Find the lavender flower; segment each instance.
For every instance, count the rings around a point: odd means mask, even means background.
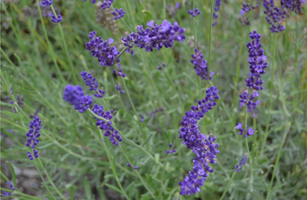
[[[124,17],[125,14],[125,10],[124,12],[122,8],[119,9],[115,8],[114,10],[116,11],[111,11],[111,12],[114,16],[114,18],[112,19],[116,20],[121,18]]]
[[[281,8],[284,9],[288,9],[295,12],[295,13],[299,13],[298,14],[302,12],[302,7],[304,3],[305,5],[305,0],[282,0],[280,1],[281,5]]]
[[[6,184],[8,184],[11,189],[11,190],[15,190],[15,188],[11,183],[9,180]]]
[[[239,165],[237,165],[235,166],[236,172],[237,172],[241,171],[242,165],[247,163],[248,157],[247,155],[243,154],[243,155],[240,161],[239,160]]]
[[[52,5],[53,1],[54,0],[51,0],[47,1],[49,0],[45,0],[41,2],[40,5],[40,6],[44,7]]]
[[[131,168],[132,167],[130,163],[127,163],[127,166]]]
[[[98,82],[94,82],[96,81],[96,78],[94,77],[92,77],[91,73],[87,73],[86,71],[82,71],[81,74],[82,77],[87,87],[88,85],[91,91],[95,91],[96,92],[94,96],[100,98],[102,98],[104,95],[105,91],[104,91],[100,89],[98,89]]]
[[[214,72],[210,71],[210,73],[209,78],[207,72],[208,67],[207,65],[207,61],[203,59],[203,55],[196,47],[195,49],[195,54],[191,54],[192,59],[193,58],[190,62],[194,65],[194,67],[196,74],[202,78],[202,80],[211,80],[213,75],[214,75]]]
[[[235,127],[238,131],[239,129],[239,135],[243,135],[244,131],[244,128],[242,126],[244,125],[241,123],[237,123],[239,124]],[[247,132],[244,136],[246,138],[251,135],[254,135],[254,130],[251,128],[249,128]],[[246,129],[247,131],[247,127],[246,125]]]
[[[135,171],[137,168],[138,170],[138,166],[134,166]]]
[[[197,123],[200,119],[204,117],[205,113],[212,109],[216,104],[215,100],[219,99],[218,92],[216,87],[211,86],[206,92],[206,96],[203,100],[199,101],[197,106],[191,106],[191,110],[184,115],[181,124],[180,133],[179,138],[181,138],[183,143],[187,148],[192,150],[196,155],[193,161],[194,164],[193,171],[190,171],[188,176],[184,178],[184,181],[179,183],[181,190],[180,195],[188,195],[195,194],[200,191],[200,187],[201,187],[208,176],[208,172],[213,174],[213,169],[208,165],[209,163],[214,164],[217,162],[214,159],[219,152],[217,149],[219,145],[213,142],[217,139],[210,134],[208,138],[206,135],[200,133]]]
[[[101,8],[106,9],[106,8],[110,8],[110,7],[114,1],[115,0],[104,0],[101,5]]]
[[[38,152],[39,151],[35,150],[36,146],[39,142],[40,133],[39,132],[41,128],[41,122],[38,116],[35,116],[33,121],[30,122],[29,127],[30,127],[29,132],[25,135],[28,137],[26,145],[27,146],[32,148],[34,152],[34,157],[37,158],[39,157]],[[33,160],[33,156],[32,155],[30,152],[27,152],[27,155],[30,160]]]
[[[174,150],[168,150],[167,149],[166,154],[171,154],[176,152],[176,149],[172,149]],[[169,148],[172,148],[173,144],[171,142],[169,145]]]
[[[219,15],[217,14],[220,9],[221,1],[222,0],[215,0],[215,4],[214,8],[213,17],[215,19],[217,19]],[[212,23],[212,26],[215,26],[217,23],[217,21],[216,21]]]
[[[119,90],[120,94],[122,94],[126,91],[122,90],[120,89],[122,89],[121,86],[119,86],[115,85],[115,86],[118,92]]]
[[[175,6],[173,8],[169,3],[166,7],[166,11],[167,10],[169,16],[175,16],[177,11],[180,7],[180,3],[176,2]]]
[[[200,10],[199,12],[198,8],[195,8],[193,12],[193,10],[188,10],[188,12],[191,16],[195,17],[195,16],[200,14]]]
[[[74,105],[74,109],[79,111],[81,113],[86,111],[92,103],[92,97],[88,95],[84,95],[84,93],[82,87],[77,85],[78,86],[74,86],[69,84],[65,87],[65,89],[63,93],[63,99],[66,101],[70,102],[71,105]]]
[[[258,4],[257,4],[254,6],[250,5],[252,4],[248,4],[244,2],[243,1],[242,8],[240,11],[241,18],[240,16],[239,18],[239,22],[240,20],[241,24],[245,26],[250,25],[249,18],[247,17],[245,17],[245,13],[247,13],[252,10],[256,8],[257,6],[258,8]]]
[[[94,31],[90,32],[89,37],[91,40],[87,43],[86,44],[86,49],[92,52],[92,56],[97,58],[100,65],[106,67],[111,66],[116,63],[118,67],[118,71],[117,75],[124,77],[126,76],[122,71],[122,69],[120,63],[120,58],[117,57],[120,53],[115,46],[110,46],[114,41],[111,37],[107,40],[103,41],[100,36],[96,38],[96,33],[97,32]]]
[[[112,144],[116,145],[117,147],[122,140],[117,129],[116,131],[112,126],[112,122],[110,121],[107,122],[98,118],[94,117],[96,120],[96,126],[99,126],[100,129],[105,131],[104,136],[109,138]],[[113,110],[104,112],[103,107],[104,106],[98,106],[96,103],[92,109],[93,112],[97,115],[104,118],[106,120],[111,120],[113,116]]]
[[[172,48],[175,41],[183,42],[186,37],[183,33],[185,32],[185,29],[180,27],[176,21],[173,25],[165,19],[161,25],[157,24],[154,25],[154,21],[153,20],[147,23],[148,27],[144,30],[142,25],[137,27],[137,33],[132,33],[129,35],[128,33],[126,37],[122,37],[122,42],[127,48],[126,52],[135,55],[132,49],[134,45],[141,49],[145,48],[146,52],[153,51],[154,47],[158,50],[164,47],[167,48]]]
[[[140,122],[143,122],[144,120],[144,116],[142,115],[141,114]]]
[[[9,192],[5,192],[4,190],[3,195],[4,197],[9,196],[12,194]]]
[[[57,23],[61,22],[62,20],[62,16],[59,14],[58,14],[56,19],[55,15],[52,15],[51,20],[52,22]]]
[[[286,11],[275,6],[274,1],[275,0],[264,0],[263,3],[263,5],[265,9],[264,13],[268,16],[266,18],[267,22],[272,26],[270,28],[271,32],[276,33],[280,32],[285,30],[285,27],[281,25],[282,19],[286,17]]]

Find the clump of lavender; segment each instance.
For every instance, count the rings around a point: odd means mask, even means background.
[[[221,1],[222,0],[215,0],[215,4],[214,8],[213,17],[215,19],[217,19],[219,15],[217,14],[220,9]],[[217,21],[216,21],[212,23],[212,26],[215,26],[217,23]]]
[[[95,77],[92,77],[91,73],[87,73],[86,71],[82,71],[81,74],[82,77],[87,87],[88,85],[91,91],[95,91],[96,92],[94,96],[100,98],[102,98],[104,95],[105,91],[104,91],[100,89],[98,89],[98,82],[94,82],[97,80],[96,79]]]
[[[27,141],[26,146],[31,147],[33,150],[34,157],[37,158],[39,157],[38,152],[39,151],[35,150],[36,146],[39,142],[40,133],[39,132],[41,128],[41,121],[38,116],[35,116],[33,121],[30,122],[29,127],[30,127],[29,132],[25,135],[28,137]],[[27,152],[27,155],[30,160],[33,160],[33,156],[32,156],[31,152]]]
[[[197,9],[199,8],[195,8],[194,10],[188,10],[188,12],[191,16],[196,17],[197,14],[198,16],[201,12]]]
[[[164,64],[166,63],[163,63],[161,68],[161,66],[158,66],[158,70],[162,70],[162,66],[164,69],[166,65]]]
[[[100,36],[96,38],[96,33],[97,32],[94,31],[90,32],[89,37],[91,40],[87,43],[86,44],[86,50],[88,50],[92,52],[92,56],[97,58],[98,61],[101,66],[106,66],[104,67],[113,66],[114,63],[118,66],[118,70],[117,75],[124,77],[126,76],[122,71],[122,69],[120,63],[120,58],[118,57],[120,53],[115,46],[111,46],[111,45],[114,41],[111,37],[107,40],[103,41]]]
[[[81,86],[75,86],[68,84],[65,88],[64,92],[63,93],[63,99],[66,101],[70,102],[71,105],[74,105],[74,109],[79,111],[80,113],[84,112],[89,108],[92,103],[92,97],[88,95],[85,95]]]
[[[288,9],[298,14],[302,12],[302,8],[303,4],[305,4],[306,1],[304,0],[282,0],[280,1],[281,5],[281,8],[284,9]]]
[[[169,3],[166,7],[166,9],[169,16],[175,16],[177,11],[180,7],[181,6],[180,3],[176,2],[175,6],[173,8]]]
[[[141,49],[145,48],[146,52],[152,51],[151,52],[155,49],[159,50],[164,47],[167,48],[172,48],[175,40],[181,42],[185,40],[186,36],[184,35],[185,29],[180,27],[176,21],[173,25],[165,19],[162,24],[154,24],[154,19],[147,23],[147,24],[148,28],[144,29],[142,25],[137,27],[137,33],[132,33],[129,35],[128,33],[126,37],[122,37],[122,41],[124,45],[127,49],[126,52],[134,56],[134,52],[132,49],[134,45]]]
[[[214,75],[214,72],[210,71],[210,75],[208,77],[208,70],[207,61],[203,59],[203,55],[196,47],[195,49],[195,54],[191,54],[192,60],[190,61],[194,66],[194,67],[196,74],[202,78],[202,80],[212,80],[212,76]]]
[[[113,116],[113,110],[109,111],[105,111],[103,110],[103,106],[98,106],[96,103],[92,109],[92,110],[95,114],[105,119],[106,121],[94,117],[96,120],[96,126],[99,126],[100,129],[105,131],[104,136],[109,138],[112,144],[116,145],[117,147],[122,140],[117,129],[116,131],[112,126],[112,122],[108,120],[111,120]],[[106,122],[107,120],[109,122]]]
[[[114,16],[114,18],[112,19],[116,20],[121,18],[124,17],[125,14],[125,10],[124,12],[122,8],[119,9],[115,8],[114,10],[116,11],[111,11],[111,12]]]
[[[244,2],[243,1],[242,8],[240,11],[240,13],[241,17],[239,17],[239,21],[240,21],[242,25],[246,26],[250,25],[249,18],[245,16],[245,14],[252,10],[254,10],[257,6],[258,8],[258,4],[257,3],[254,7],[252,4],[248,4]]]
[[[261,35],[256,32],[258,31],[254,31],[249,34],[251,40],[253,41],[247,43],[248,53],[249,59],[248,59],[250,71],[249,78],[245,79],[246,85],[249,89],[248,91],[244,91],[243,93],[239,95],[240,99],[240,106],[247,106],[247,112],[251,112],[255,118],[256,115],[256,106],[260,103],[258,99],[257,102],[255,98],[259,96],[258,90],[262,90],[264,88],[261,86],[263,83],[261,76],[265,73],[265,69],[267,66],[266,57],[262,48],[262,44],[260,42]],[[254,130],[251,128],[248,129],[245,123],[245,128],[241,122],[236,127],[239,131],[239,135],[243,135],[246,129],[249,131],[243,136],[247,137],[254,134]]]
[[[244,154],[243,155],[239,162],[239,165],[236,165],[235,168],[236,172],[237,172],[241,171],[243,164],[246,164],[248,159],[248,156]]]
[[[45,0],[41,2],[40,5],[41,6],[43,7],[52,5],[53,1],[54,0]]]
[[[122,94],[126,91],[122,90],[121,86],[115,85],[115,86],[118,92],[119,90],[120,94]]]
[[[275,7],[274,0],[264,0],[263,3],[263,5],[265,9],[264,13],[268,16],[266,18],[267,22],[272,26],[270,28],[271,32],[276,33],[281,32],[285,30],[285,27],[281,25],[282,19],[286,17],[286,11],[276,6]]]
[[[206,92],[206,97],[198,102],[198,106],[191,106],[191,110],[184,115],[181,124],[180,133],[179,138],[181,138],[183,143],[187,148],[192,150],[197,156],[193,159],[194,168],[193,166],[193,171],[190,171],[188,176],[184,178],[183,182],[179,182],[181,190],[180,195],[188,195],[195,194],[200,191],[200,187],[204,185],[203,184],[206,179],[209,175],[207,172],[212,173],[215,171],[209,166],[209,163],[214,164],[217,162],[214,159],[219,152],[217,149],[219,145],[213,142],[217,139],[210,134],[208,138],[206,135],[200,133],[197,123],[199,120],[205,116],[205,113],[212,109],[216,104],[215,100],[219,99],[218,92],[216,87],[211,86]]]

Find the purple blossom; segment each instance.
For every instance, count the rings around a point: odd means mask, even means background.
[[[106,9],[106,8],[110,8],[110,7],[114,1],[115,0],[104,0],[101,5],[101,8]]]
[[[202,78],[202,80],[212,80],[212,76],[214,75],[214,72],[210,71],[210,74],[208,78],[207,68],[208,70],[207,61],[203,59],[203,55],[196,47],[195,49],[195,54],[191,54],[192,60],[190,61],[194,66],[194,67],[196,74]]]
[[[188,12],[191,16],[195,17],[195,16],[200,14],[201,12],[197,9],[199,8],[195,8],[193,12],[193,10],[188,10]]]
[[[166,63],[163,63],[161,68],[161,66],[158,66],[158,70],[162,70],[162,66],[164,69],[166,65],[164,64]]]
[[[169,15],[171,16],[175,16],[177,11],[180,7],[181,6],[180,3],[176,2],[175,6],[173,8],[169,3],[166,7],[166,9]]]
[[[109,138],[112,144],[116,145],[117,147],[122,140],[122,139],[119,134],[119,131],[114,129],[112,126],[112,122],[110,121],[107,122],[101,119],[94,117],[96,120],[96,126],[99,126],[99,130],[100,129],[105,131],[104,136]],[[103,110],[103,106],[98,106],[96,103],[92,109],[92,110],[95,114],[105,119],[106,120],[111,120],[113,116],[113,110],[104,112],[106,111]]]
[[[218,92],[216,87],[211,86],[206,92],[206,97],[202,100],[198,101],[198,106],[191,106],[191,110],[184,115],[181,124],[180,133],[179,138],[181,138],[183,143],[187,148],[192,150],[196,155],[193,161],[194,166],[192,171],[190,171],[188,176],[184,178],[184,181],[179,183],[181,190],[180,195],[188,195],[195,194],[200,191],[200,187],[201,187],[208,176],[208,172],[213,174],[213,169],[207,164],[216,164],[215,157],[220,152],[216,149],[220,146],[213,142],[217,139],[210,134],[208,138],[206,135],[200,133],[197,123],[199,120],[205,116],[205,113],[212,109],[216,104],[215,100],[219,99]]]
[[[3,195],[4,197],[9,196],[12,194],[9,192],[5,192],[4,190]]]
[[[239,22],[240,20],[241,24],[245,26],[250,25],[249,18],[245,16],[245,13],[247,13],[252,10],[256,8],[257,6],[258,8],[258,4],[257,4],[254,6],[250,4],[244,3],[246,2],[243,2],[242,6],[242,10],[241,8],[240,13],[241,17],[239,17]]]
[[[138,170],[138,166],[134,166],[135,171],[137,168]]]
[[[131,168],[132,167],[130,163],[127,163],[127,166]]]
[[[91,73],[87,73],[86,71],[82,71],[81,74],[82,77],[87,87],[88,85],[91,91],[95,91],[96,93],[95,92],[95,97],[102,98],[104,95],[105,91],[104,91],[100,89],[98,89],[98,82],[94,82],[96,81],[96,78],[94,77],[92,77]]]
[[[143,122],[144,120],[144,116],[142,115],[141,114],[140,122]]]
[[[166,154],[172,154],[176,152],[176,149],[172,149],[174,150],[168,150],[167,149]]]
[[[41,121],[38,116],[35,116],[33,121],[30,122],[29,126],[30,128],[28,133],[26,133],[27,138],[28,137],[26,145],[27,146],[32,148],[34,153],[34,157],[37,158],[39,157],[38,152],[39,151],[35,150],[36,146],[39,142],[40,133],[39,132],[41,128]],[[27,152],[27,156],[28,156],[30,160],[33,160],[33,157],[31,153],[29,152]]]
[[[286,17],[286,11],[282,9],[275,6],[274,1],[275,0],[264,0],[263,3],[264,8],[265,8],[264,12],[267,16],[266,18],[267,22],[271,25],[270,29],[272,33],[277,33],[285,30],[285,27],[281,25],[282,19]]]
[[[149,22],[147,24],[148,27],[145,30],[142,25],[137,27],[137,33],[132,33],[129,35],[128,33],[126,37],[122,37],[122,42],[127,48],[126,52],[135,55],[132,49],[134,45],[141,49],[145,48],[146,52],[153,51],[154,47],[158,50],[164,47],[167,48],[172,48],[175,40],[181,42],[187,37],[183,34],[185,31],[185,29],[180,27],[176,21],[173,25],[165,19],[162,24],[154,24],[153,20]]]
[[[81,86],[75,86],[68,84],[65,88],[64,92],[63,93],[63,99],[66,101],[70,102],[71,105],[74,105],[74,109],[79,111],[80,113],[84,112],[89,108],[92,103],[92,97],[88,95],[85,95]]]
[[[281,5],[281,8],[284,9],[288,9],[294,12],[299,14],[300,13],[302,12],[302,7],[304,3],[305,5],[305,0],[282,0],[280,1]]]
[[[120,58],[118,58],[118,57],[120,53],[115,46],[110,46],[114,41],[111,37],[107,40],[103,41],[100,36],[96,38],[96,34],[95,31],[91,31],[89,35],[90,40],[86,45],[86,50],[88,50],[92,52],[92,56],[97,58],[100,65],[105,67],[112,66],[115,64],[117,65],[118,69],[117,75],[124,77],[126,76],[122,71],[122,69],[120,63]]]
[[[235,166],[236,172],[242,171],[241,170],[241,169],[244,163],[245,164],[246,164],[248,159],[248,156],[244,154],[243,155],[239,162],[239,163],[240,164]]]
[[[243,135],[244,131],[244,128],[242,126],[244,125],[241,123],[237,123],[239,124],[235,127],[238,131],[239,129],[239,133],[237,134],[242,135]],[[254,135],[254,130],[251,128],[249,128],[247,132],[247,133],[243,136],[247,138],[249,136]],[[246,125],[246,129],[247,131],[247,127]]]
[[[122,94],[126,91],[122,90],[121,86],[119,86],[115,85],[115,86],[118,92],[119,90],[120,94]]]
[[[125,10],[124,12],[122,8],[119,9],[115,8],[114,10],[116,11],[111,11],[111,12],[114,16],[114,18],[112,19],[116,20],[121,18],[124,17],[125,14]]]
[[[41,2],[40,5],[40,6],[44,7],[52,5],[53,1],[54,0],[51,0],[47,1],[49,0],[45,0]]]
[[[217,19],[219,15],[218,14],[219,9],[220,11],[221,0],[215,0],[215,2],[213,16],[214,19]],[[212,26],[215,26],[217,23],[217,21],[216,21],[212,23]]]
[[[62,20],[62,16],[59,14],[58,14],[56,19],[55,15],[52,15],[51,20],[52,22],[57,23],[61,22]]]

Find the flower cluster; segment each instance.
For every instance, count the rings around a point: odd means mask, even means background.
[[[172,154],[176,152],[176,149],[172,149],[174,150],[168,150],[167,149],[166,154]],[[171,142],[169,145],[169,148],[172,148],[173,144]]]
[[[59,13],[56,18],[54,15],[51,17],[51,21],[55,23],[58,23],[62,21],[62,17]]]
[[[214,72],[210,71],[210,75],[208,77],[207,69],[208,71],[207,61],[203,59],[203,55],[196,47],[195,49],[195,54],[191,54],[192,59],[193,58],[190,62],[194,65],[194,67],[196,74],[202,78],[204,80],[211,80],[213,75],[214,75]]]
[[[185,29],[180,27],[176,21],[173,25],[165,19],[162,24],[154,24],[154,20],[151,21],[147,23],[148,28],[144,29],[142,25],[137,27],[137,33],[132,33],[129,35],[128,33],[126,37],[122,37],[122,42],[127,48],[126,52],[134,56],[134,52],[132,49],[134,45],[141,49],[145,48],[146,52],[153,51],[156,47],[157,51],[164,47],[167,48],[172,48],[175,40],[181,42],[185,40],[186,36],[184,35]]]
[[[242,25],[246,26],[250,25],[249,18],[247,17],[245,17],[245,13],[247,13],[252,10],[254,10],[257,6],[258,8],[258,4],[257,4],[254,6],[250,4],[248,4],[244,2],[243,1],[242,8],[240,11],[240,13],[241,17],[239,17],[239,21],[240,21]]]
[[[243,154],[243,155],[240,161],[239,160],[239,165],[237,165],[235,166],[236,172],[237,172],[241,171],[242,165],[247,163],[248,157],[247,155]]]
[[[199,12],[198,8],[195,8],[193,12],[193,10],[188,10],[188,12],[191,16],[195,17],[195,16],[200,14],[200,10]]]
[[[6,184],[10,186],[9,187],[12,189],[10,190],[15,190],[15,188],[9,180]],[[12,195],[11,194],[11,192],[5,192],[4,190],[3,195],[4,197]]]
[[[122,90],[121,86],[115,85],[115,86],[118,92],[119,90],[120,94],[122,94],[126,91]]]
[[[43,7],[52,5],[53,1],[54,0],[51,0],[47,1],[49,0],[45,0],[41,2],[40,5],[41,6]]]
[[[271,32],[276,33],[280,32],[285,30],[285,27],[281,25],[282,19],[286,17],[286,11],[276,6],[275,7],[274,0],[264,0],[263,3],[264,8],[265,8],[264,12],[267,16],[266,18],[267,22],[272,26],[270,28]]]
[[[122,140],[122,139],[119,134],[119,131],[114,129],[112,126],[112,122],[108,120],[111,120],[113,116],[113,110],[104,112],[106,111],[103,110],[103,106],[98,106],[96,103],[92,109],[92,110],[95,114],[105,119],[106,120],[104,120],[94,117],[96,120],[96,126],[99,126],[100,129],[105,131],[104,136],[109,138],[112,144],[116,145],[117,147]]]
[[[92,103],[92,97],[88,95],[85,95],[81,86],[75,86],[68,84],[65,88],[64,92],[63,93],[63,99],[66,101],[70,102],[71,105],[74,105],[74,109],[79,111],[80,113],[84,112],[89,108]]]
[[[110,7],[114,1],[115,0],[103,0],[102,5],[101,3],[101,8],[105,9],[110,8]],[[94,4],[98,1],[96,0],[91,0],[91,3]],[[83,1],[88,1],[86,0],[85,0]]]
[[[285,9],[285,8],[295,12],[295,13],[299,13],[298,14],[302,12],[302,5],[305,4],[306,1],[304,0],[282,0],[280,1],[281,5],[281,8]]]
[[[211,86],[206,92],[206,97],[200,101],[198,101],[198,106],[191,106],[191,110],[184,115],[181,124],[180,133],[179,138],[181,138],[183,143],[187,148],[192,150],[197,156],[193,159],[194,168],[193,166],[193,171],[190,171],[188,176],[184,178],[184,181],[179,183],[181,190],[180,195],[188,195],[195,194],[200,191],[200,187],[201,187],[208,176],[208,172],[213,173],[214,170],[209,166],[209,163],[214,164],[217,162],[214,159],[219,152],[217,149],[219,145],[215,143],[216,137],[213,137],[211,133],[208,137],[203,134],[201,134],[197,125],[198,121],[205,116],[205,113],[212,109],[216,104],[215,100],[219,99],[218,92],[216,87]]]
[[[28,133],[26,133],[27,138],[28,137],[27,141],[26,146],[31,147],[33,150],[34,157],[37,158],[39,157],[38,152],[39,151],[35,150],[36,146],[39,142],[40,133],[39,132],[41,128],[41,122],[38,116],[35,116],[33,121],[30,122],[29,126],[30,128]],[[32,156],[31,152],[27,152],[27,155],[30,160],[33,160],[33,156]]]
[[[124,12],[122,8],[119,9],[115,8],[114,10],[116,11],[111,11],[111,12],[114,16],[114,18],[112,19],[116,20],[121,18],[124,17],[125,14],[125,10]]]
[[[100,89],[98,89],[98,82],[94,82],[97,80],[96,79],[95,77],[92,77],[91,73],[87,73],[86,71],[82,71],[81,74],[82,77],[87,87],[88,85],[91,91],[95,91],[96,92],[94,96],[100,98],[102,98],[104,95],[105,91],[104,91]]]
[[[217,19],[219,15],[217,14],[220,9],[221,1],[222,0],[215,0],[215,4],[214,8],[213,17],[215,19]],[[217,21],[216,21],[212,23],[212,26],[215,26],[217,23]]]
[[[245,91],[239,95],[240,99],[240,106],[247,106],[247,112],[251,112],[253,115],[253,117],[256,117],[256,108],[260,101],[255,98],[259,96],[258,90],[262,90],[263,88],[261,85],[263,84],[263,80],[261,79],[261,75],[265,74],[265,70],[267,67],[266,56],[264,55],[264,51],[260,42],[261,35],[256,32],[258,31],[254,31],[249,33],[250,38],[252,41],[247,43],[248,53],[249,59],[248,59],[250,71],[249,78],[245,79],[246,85],[250,91]],[[239,123],[236,127],[239,131],[239,135],[244,135],[244,129],[249,131],[243,136],[247,137],[254,134],[254,130],[251,128],[248,129],[246,124],[246,127],[242,127],[243,123]]]
[[[97,58],[100,65],[103,66],[107,67],[109,66],[113,66],[114,63],[116,63],[118,70],[117,75],[124,77],[126,76],[122,71],[122,69],[120,63],[120,58],[118,58],[118,57],[120,53],[115,46],[110,46],[114,41],[111,37],[107,40],[103,41],[100,36],[96,38],[96,33],[97,32],[93,31],[89,34],[90,41],[86,44],[86,50],[88,50],[92,52],[92,56]]]

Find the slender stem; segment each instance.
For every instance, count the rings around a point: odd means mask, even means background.
[[[220,199],[218,200],[222,200],[224,197],[231,183],[231,182],[233,179],[236,173],[236,171],[234,171],[229,181],[228,182],[228,183]]]
[[[164,9],[163,16],[163,20],[166,20],[166,11],[167,13],[166,8],[166,0],[163,0],[163,11]]]
[[[112,171],[116,181],[122,192],[126,199],[130,200],[130,199],[126,193],[126,192],[123,188],[121,184],[117,175],[116,169],[114,165],[113,164],[110,153],[105,143],[106,142],[101,142],[107,154],[108,159],[111,166]],[[99,128],[100,137],[103,138],[103,135],[100,129]]]
[[[211,2],[210,6],[211,6],[210,16],[209,20],[210,18],[209,31],[209,39],[208,43],[209,43],[208,53],[207,66],[208,64],[207,70],[207,74],[209,78],[210,72],[209,68],[210,64],[211,49],[211,45],[212,29],[212,21],[213,7],[214,3],[213,1],[215,0],[211,0]]]
[[[39,163],[41,167],[46,175],[49,181],[55,190],[60,196],[61,198],[66,199],[62,194],[61,192],[60,194],[60,192],[57,188],[53,182],[53,181],[47,172],[45,168],[40,159],[39,157],[38,159]]]
[[[45,37],[46,40],[51,52],[50,53],[54,64],[58,73],[58,75],[63,83],[65,82],[63,75],[57,63],[55,56],[54,50],[49,40],[48,36],[44,23],[42,14],[41,9],[39,4],[39,0],[36,0],[39,13],[40,17],[41,23]]]
[[[60,32],[63,42],[65,52],[68,59],[72,74],[73,78],[75,84],[77,84],[77,80],[73,64],[71,58],[71,57],[68,50],[66,42],[63,31],[61,24],[62,23],[58,23],[58,25]],[[57,20],[57,15],[54,9],[53,5],[50,5],[51,8],[53,13]]]
[[[139,119],[138,115],[133,102],[131,98],[130,94],[125,82],[124,78],[122,76],[122,81],[125,88],[126,93],[127,91],[128,98],[132,107],[137,118],[138,119]]]
[[[267,198],[265,199],[269,200],[270,199],[271,191],[273,183],[273,182],[277,168],[279,161],[280,158],[282,153],[282,148],[284,144],[286,137],[289,132],[291,124],[289,121],[286,126],[284,135],[282,140],[282,144],[281,142],[277,157],[275,162],[274,169],[270,184],[268,190],[267,194]]]

